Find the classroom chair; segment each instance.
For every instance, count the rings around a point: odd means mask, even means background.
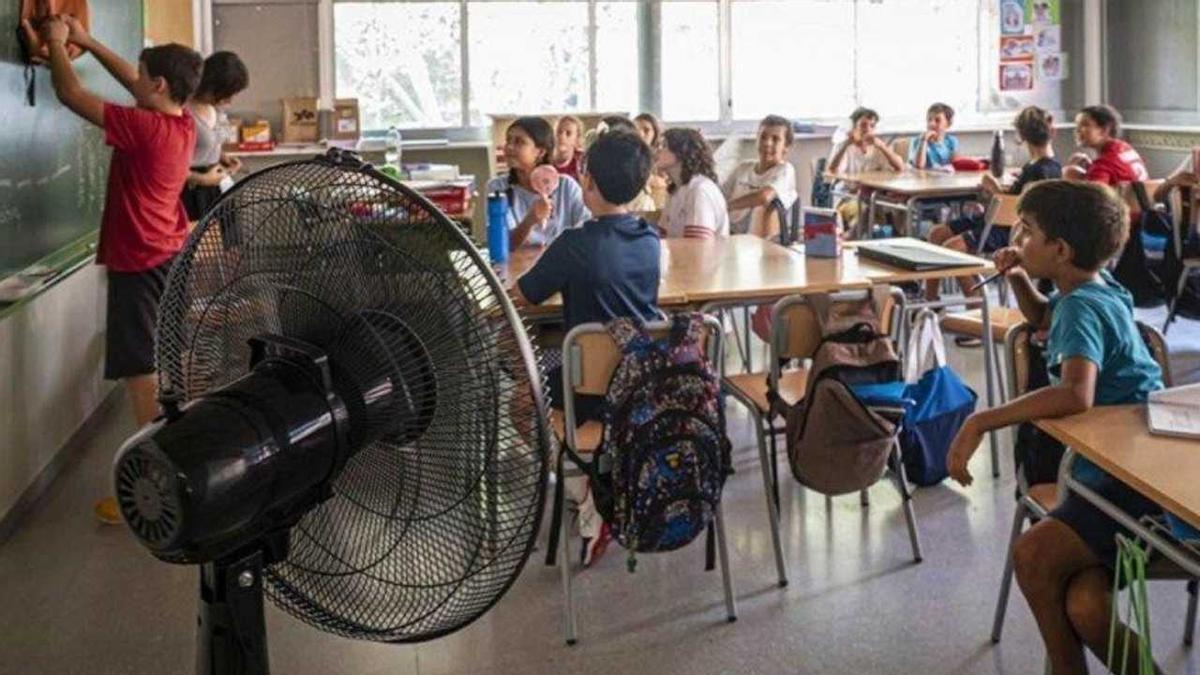
[[[1195,235],[1193,216],[1197,207],[1196,200],[1200,197],[1200,193],[1190,188],[1172,189],[1168,197],[1174,222],[1170,244],[1174,248],[1176,259],[1180,261],[1181,268],[1175,289],[1168,289],[1168,312],[1161,331],[1165,334],[1176,317],[1179,307],[1179,300],[1183,293],[1191,273],[1200,268],[1200,255],[1186,255],[1190,252],[1184,248],[1190,235]]]
[[[577,427],[575,417],[575,396],[580,395],[605,395],[614,371],[621,360],[621,353],[602,323],[588,323],[573,327],[563,341],[563,387],[564,409],[560,415],[555,411],[551,416],[551,424],[558,439],[577,454],[590,454],[600,446],[604,424],[591,420]],[[572,646],[577,640],[577,626],[569,551],[569,522],[564,499],[560,509],[561,526],[558,559],[564,600],[564,628],[566,643]],[[722,505],[718,504],[715,516],[716,540],[723,585],[727,621],[733,622],[737,617],[736,602],[729,567],[729,560]],[[714,316],[705,316],[704,346],[712,363],[720,363],[722,356],[722,330],[720,322]],[[671,326],[670,320],[646,323],[647,331],[656,338],[665,338]],[[566,453],[560,450],[558,460],[558,481],[569,475],[583,475],[577,468],[567,471]]]
[[[805,364],[783,368],[783,363],[798,360],[803,362],[812,356],[821,341],[820,329],[810,307],[806,304],[804,296],[796,295],[782,299],[773,306],[768,371],[742,373],[723,376],[727,393],[749,410],[754,424],[769,522],[775,554],[779,586],[788,584],[787,571],[780,534],[778,467],[776,435],[785,431],[784,425],[774,425],[778,416],[768,400],[768,389],[774,390],[783,401],[793,404],[804,397],[807,387],[808,370]],[[903,292],[893,288],[881,319],[884,332],[893,334],[904,301]],[[834,300],[862,297],[862,292],[834,294]],[[868,499],[865,490],[860,496],[864,507]],[[711,304],[705,311],[721,306]]]
[[[1033,522],[1044,518],[1057,504],[1060,498],[1058,482],[1029,484],[1019,467],[1017,473],[1019,496],[1014,516],[991,634],[992,643],[1000,642],[1013,576],[1013,548],[1027,521]],[[1027,392],[1030,378],[1029,365],[1030,341],[1036,330],[1031,324],[1022,323],[1011,328],[1005,337],[1009,391],[1012,399]],[[1159,580],[1188,580],[1186,587],[1189,596],[1184,638],[1184,645],[1192,646],[1197,608],[1197,582],[1172,565],[1153,563],[1147,571],[1147,578]],[[1166,343],[1161,333],[1140,321],[1136,323],[1153,357],[1162,369],[1164,384],[1170,388],[1172,383]]]
[[[1004,382],[1006,368],[1003,364],[1002,349],[1006,336],[1011,328],[1023,322],[1024,318],[1019,309],[1007,306],[1007,284],[1003,278],[992,283],[998,284],[998,305],[989,308],[989,322],[992,333],[992,359],[994,371],[997,375],[999,398],[1001,405],[1007,400],[1007,389]],[[982,249],[993,228],[999,227],[1012,230],[1019,220],[1016,207],[1020,195],[999,194],[993,196],[985,213],[985,226],[981,236],[979,245],[973,253],[981,257],[991,257]],[[973,308],[967,310],[949,313],[943,317],[941,325],[944,332],[981,339],[983,335],[982,309]]]

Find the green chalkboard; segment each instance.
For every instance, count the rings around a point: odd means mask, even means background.
[[[35,105],[30,108],[25,99],[25,72],[16,38],[20,0],[0,0],[0,279],[14,273],[95,231],[99,226],[106,184],[109,154],[101,131],[64,108],[57,100],[50,84],[50,73],[46,67],[37,67]],[[137,57],[143,39],[142,3],[131,0],[90,0],[92,34],[131,61]],[[132,97],[88,54],[73,62],[86,87],[109,101],[132,104]]]

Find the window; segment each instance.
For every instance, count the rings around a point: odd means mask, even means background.
[[[481,126],[487,113],[565,112],[589,109],[588,36],[588,8],[585,2],[513,2],[468,2],[470,83],[471,124]]]
[[[949,104],[958,111],[974,110],[977,104],[979,85],[979,7],[977,3],[958,0],[887,0],[883,2],[859,3],[857,30],[858,59],[857,76],[860,102],[875,109],[884,117],[918,117],[922,119],[929,104],[939,101]]]
[[[643,88],[661,103],[661,117],[670,122],[734,123],[755,121],[770,113],[817,120],[842,120],[858,104],[878,109],[888,125],[917,123],[930,103],[941,100],[970,115],[978,110],[996,71],[982,45],[992,43],[986,28],[996,23],[994,5],[976,0],[332,0],[333,53],[324,64],[332,64],[333,86],[323,91],[360,100],[364,129],[484,127],[488,113],[639,112]],[[649,33],[658,53],[642,53],[643,35]],[[645,84],[638,79],[649,71],[657,81]]]
[[[714,0],[702,1],[689,0],[664,2],[661,8],[661,71],[662,117],[667,120],[712,121],[720,118],[718,4]]]
[[[347,2],[334,4],[334,31],[336,96],[358,98],[364,128],[374,130],[396,127],[454,127],[462,125],[462,67],[460,55],[460,9],[457,2],[416,2],[412,3]]]
[[[633,112],[639,108],[639,2],[632,0],[605,1],[593,0],[440,0],[424,1],[392,0],[368,2],[334,2],[333,12],[335,96],[359,98],[364,129],[409,128],[441,128],[484,125],[487,113],[610,111]],[[465,32],[468,43],[464,62],[462,42]]]
[[[930,103],[940,100],[962,110],[974,109],[978,97],[979,3],[961,0],[732,0],[730,39],[732,118],[756,119],[773,112],[795,117],[844,118],[857,104],[875,108],[884,118],[919,120]]]
[[[639,99],[640,84],[639,19],[639,2],[626,1],[596,2],[596,69],[596,93],[595,110],[605,112],[623,112],[635,114],[640,110]]]
[[[844,117],[854,106],[854,3],[837,0],[766,0],[757,2],[738,2],[732,5],[731,23],[732,95],[734,119],[757,120],[769,114],[779,114],[791,117]]]

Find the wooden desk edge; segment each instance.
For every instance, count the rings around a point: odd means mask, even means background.
[[[1089,414],[1085,413],[1064,418],[1045,419],[1034,421],[1035,425],[1104,470],[1174,515],[1183,519],[1195,528],[1200,528],[1200,513],[1191,512],[1190,508],[1169,497],[1142,479],[1129,473],[1122,467],[1112,462],[1100,453],[1093,453],[1081,437],[1072,431],[1071,423]],[[1120,409],[1134,411],[1142,424],[1146,424],[1146,404],[1130,404],[1119,406],[1108,406],[1109,409]]]

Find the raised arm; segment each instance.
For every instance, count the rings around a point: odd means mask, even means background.
[[[121,85],[132,94],[134,91],[133,87],[139,76],[137,65],[132,64],[98,41],[87,32],[76,18],[64,15],[63,19],[70,28],[69,41],[90,52]]]
[[[82,84],[74,70],[66,46],[70,30],[67,24],[58,17],[51,17],[45,21],[41,30],[43,39],[48,46],[52,85],[58,98],[66,107],[93,124],[100,127],[104,127],[104,101],[86,89]]]

